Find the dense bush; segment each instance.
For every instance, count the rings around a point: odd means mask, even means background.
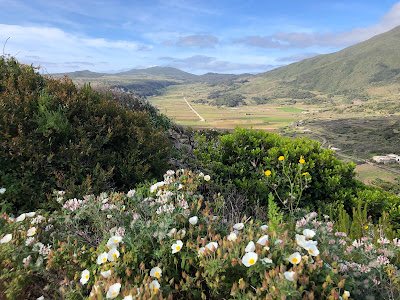
[[[144,112],[129,111],[112,101],[105,100],[101,94],[93,91],[88,84],[79,89],[68,79],[56,80],[42,77],[33,67],[20,64],[12,58],[0,57],[0,183],[8,188],[3,203],[8,211],[28,210],[48,206],[53,202],[46,202],[46,195],[57,189],[65,189],[72,195],[98,192],[111,188],[122,189],[144,180],[159,176],[165,171],[169,154],[169,142],[163,131],[154,128],[149,120],[149,115]]]
[[[66,199],[62,192],[55,193],[55,197],[62,205],[62,209],[50,214],[39,211],[20,215],[14,219],[5,214],[0,217],[0,289],[2,298],[45,299],[101,299],[108,298],[125,299],[278,299],[350,299],[393,299],[399,297],[398,271],[400,242],[392,237],[387,224],[375,225],[368,221],[360,208],[360,220],[349,226],[349,216],[343,211],[336,223],[331,217],[297,211],[298,221],[283,223],[284,217],[274,202],[273,196],[269,196],[268,225],[246,218],[235,224],[227,222],[224,215],[218,215],[211,211],[201,195],[195,193],[199,186],[211,184],[210,177],[184,170],[176,171],[168,171],[164,176],[164,181],[131,190],[126,194],[112,193],[86,196],[81,199]]]
[[[303,139],[290,140],[273,133],[237,128],[234,133],[220,136],[218,141],[213,140],[207,141],[201,136],[198,141],[198,146],[195,151],[198,167],[214,177],[216,189],[231,184],[255,203],[266,206],[268,193],[274,190],[283,201],[289,197],[290,189],[288,188],[290,184],[284,171],[290,166],[297,166],[296,174],[301,169],[300,177],[308,178],[301,200],[300,207],[321,208],[325,207],[329,204],[338,201],[345,203],[347,207],[352,207],[351,196],[357,186],[361,184],[354,177],[354,164],[345,165],[333,156],[333,151],[321,149],[319,142]],[[262,172],[270,170],[271,174],[267,176]],[[300,158],[304,159],[304,163],[299,163]],[[282,161],[278,160],[281,155],[284,159]],[[307,176],[301,175],[307,172]]]

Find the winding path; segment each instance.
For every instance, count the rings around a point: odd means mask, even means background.
[[[184,100],[191,110],[199,117],[200,121],[204,122],[205,120],[190,104],[186,99],[186,98],[183,94],[182,92],[182,94],[184,99]]]

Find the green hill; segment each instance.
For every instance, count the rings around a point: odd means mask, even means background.
[[[98,78],[107,75],[106,73],[98,73],[87,70],[83,70],[81,71],[77,71],[66,73],[60,73],[52,74],[52,76],[56,78],[60,77],[64,77],[64,75],[68,75],[67,76],[72,79],[79,78]]]
[[[171,79],[175,79],[186,80],[191,79],[197,77],[196,75],[182,71],[178,69],[170,67],[164,67],[157,66],[153,67],[144,69],[134,69],[124,72],[117,73],[114,75],[118,76],[122,75],[127,76],[158,76],[167,78]]]
[[[335,53],[318,56],[295,63],[264,73],[257,75],[269,80],[278,81],[286,85],[291,85],[305,89],[331,93],[349,90],[360,90],[368,86],[379,85],[387,85],[400,82],[400,25],[388,32],[375,36],[368,40],[349,47]]]

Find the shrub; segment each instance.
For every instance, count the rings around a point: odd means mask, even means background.
[[[35,299],[43,295],[45,299],[83,299],[124,298],[130,295],[139,299],[282,299],[333,299],[353,297],[357,299],[388,299],[399,294],[400,288],[397,280],[400,244],[397,239],[389,240],[379,226],[370,225],[362,234],[350,240],[344,232],[336,232],[340,224],[331,221],[327,215],[319,217],[317,213],[301,214],[296,224],[284,223],[278,208],[273,203],[273,197],[269,196],[269,204],[275,207],[270,210],[268,225],[247,218],[236,224],[225,223],[221,216],[214,215],[201,196],[195,192],[199,185],[210,184],[208,177],[182,170],[177,172],[169,171],[164,175],[164,181],[140,187],[127,193],[103,193],[98,196],[86,196],[82,199],[66,199],[62,193],[55,193],[54,197],[63,204],[61,210],[50,214],[39,211],[21,215],[15,220],[4,214],[0,219],[0,260],[1,268],[0,283],[5,294],[10,299],[23,296],[27,299]]]
[[[215,179],[215,191],[219,192],[219,188],[232,183],[239,192],[246,195],[254,204],[259,203],[265,207],[267,203],[268,192],[275,191],[277,196],[284,201],[292,196],[290,186],[299,189],[297,178],[302,177],[309,179],[303,187],[299,207],[324,208],[338,201],[345,204],[349,210],[352,205],[352,196],[356,187],[362,184],[354,179],[354,164],[345,165],[333,156],[333,151],[321,149],[318,142],[305,139],[291,140],[272,133],[250,129],[236,128],[234,133],[222,135],[218,140],[207,141],[204,137],[199,137],[195,151],[196,159],[194,163],[198,168],[210,174]],[[264,173],[267,169],[271,172],[267,177]],[[299,159],[304,159],[304,163],[299,163]],[[285,158],[280,161],[278,157]],[[298,177],[292,177],[295,173]]]
[[[93,91],[88,84],[79,89],[68,79],[56,80],[42,77],[33,67],[20,64],[13,59],[2,57],[0,61],[0,150],[0,182],[8,188],[4,198],[11,206],[9,211],[25,211],[55,205],[50,199],[46,200],[46,194],[50,194],[55,189],[63,189],[69,192],[71,196],[80,196],[85,193],[96,193],[113,188],[124,189],[144,180],[159,176],[165,171],[169,155],[169,142],[163,130],[155,129],[149,121],[149,116],[146,112],[129,111],[112,101],[106,101],[101,94]]]

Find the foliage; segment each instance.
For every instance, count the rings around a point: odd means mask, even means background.
[[[241,192],[255,203],[259,200],[261,205],[266,206],[269,192],[274,191],[278,197],[284,201],[288,198],[293,189],[303,190],[299,207],[326,207],[337,201],[345,203],[347,209],[352,205],[351,198],[355,188],[361,184],[354,179],[354,164],[345,165],[333,156],[333,151],[321,149],[319,143],[304,139],[297,139],[293,141],[273,133],[237,128],[234,133],[222,135],[218,140],[206,141],[203,137],[199,137],[198,146],[195,151],[198,167],[212,175],[216,183],[217,189],[231,183]],[[269,170],[271,172],[268,176],[262,173]],[[299,163],[300,158],[304,158],[304,163]],[[284,159],[282,161],[278,159],[281,155]],[[287,178],[294,178],[290,183]],[[296,173],[298,177],[292,177]]]
[[[45,299],[96,299],[111,298],[122,299],[130,295],[139,299],[304,299],[331,299],[355,297],[359,299],[388,299],[394,295],[399,295],[398,269],[400,244],[396,238],[391,242],[377,226],[369,223],[362,236],[356,235],[353,242],[344,232],[336,232],[337,225],[326,216],[321,216],[320,221],[316,212],[304,214],[295,224],[281,223],[273,216],[279,213],[277,209],[269,214],[272,219],[268,225],[246,218],[236,224],[224,222],[223,216],[215,215],[196,191],[198,186],[211,183],[209,177],[184,170],[166,172],[163,181],[151,185],[147,184],[126,193],[103,193],[98,196],[89,195],[80,200],[66,198],[62,192],[56,192],[53,197],[62,204],[62,209],[51,214],[39,211],[21,215],[15,220],[4,213],[0,219],[0,262],[1,266],[0,283],[7,298],[11,299],[22,296],[26,299],[35,299],[43,295]]]
[[[42,77],[33,67],[20,64],[14,59],[2,57],[0,61],[0,129],[2,133],[0,139],[0,180],[3,185],[8,187],[4,198],[12,207],[8,209],[15,212],[19,210],[25,211],[42,207],[54,206],[56,203],[45,197],[55,189],[65,189],[73,196],[103,191],[112,188],[121,189],[162,174],[167,163],[169,152],[169,142],[163,130],[155,129],[149,120],[149,115],[144,112],[127,110],[112,101],[106,100],[100,93],[93,91],[88,84],[79,89],[68,79],[51,79]]]

